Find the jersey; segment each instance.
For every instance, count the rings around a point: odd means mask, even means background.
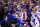
[[[40,21],[40,10],[36,10],[38,11],[33,15],[32,14],[31,21],[31,25],[34,27],[39,27]]]
[[[21,20],[26,20],[27,18],[27,14],[25,13],[21,13]]]
[[[23,12],[22,14],[21,12],[20,19],[21,19],[20,23],[20,27],[22,27],[25,23],[26,18],[27,20],[27,14]],[[25,22],[22,22],[23,21]]]

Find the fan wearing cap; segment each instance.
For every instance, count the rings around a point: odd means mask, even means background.
[[[8,10],[7,12],[8,8],[6,7],[4,7],[3,17],[4,15],[4,17],[8,16]],[[8,19],[7,18],[7,20],[8,20]]]
[[[4,27],[8,26],[6,25],[7,23],[8,18],[7,15],[7,7],[4,7],[3,19],[1,22],[0,22],[2,27]],[[4,25],[5,25],[5,26],[4,26]]]
[[[3,15],[6,16],[7,16],[8,8],[6,7],[4,7],[4,10]]]
[[[21,12],[21,6],[17,6],[18,12]]]

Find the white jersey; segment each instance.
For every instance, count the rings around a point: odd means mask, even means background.
[[[40,10],[36,10],[38,11],[33,15],[32,14],[31,21],[31,25],[34,27],[39,27],[40,21]]]
[[[37,6],[37,10],[39,6],[37,4],[36,8]]]
[[[21,13],[21,20],[26,20],[27,18],[27,14],[25,13]]]

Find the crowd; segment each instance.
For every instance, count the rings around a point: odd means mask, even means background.
[[[38,9],[39,6],[40,8],[40,0],[0,0],[0,23],[1,27],[32,27],[30,23],[31,19],[31,16],[36,13],[36,12]]]

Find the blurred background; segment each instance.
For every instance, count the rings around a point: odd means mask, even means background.
[[[32,27],[30,23],[31,19],[31,16],[35,14],[38,9],[39,6],[40,8],[40,0],[0,0],[0,27],[25,27],[25,24],[29,26],[27,27]],[[26,21],[27,23],[28,24],[25,23]],[[23,22],[24,22],[24,23],[23,24]]]

